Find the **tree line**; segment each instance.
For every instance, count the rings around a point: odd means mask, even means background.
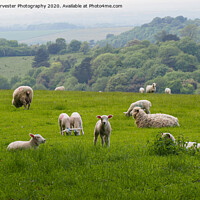
[[[138,92],[140,87],[144,87],[148,84],[157,83],[157,92],[162,93],[166,87],[170,87],[173,93],[191,94],[200,93],[200,43],[196,42],[192,39],[188,37],[179,38],[174,36],[172,37],[164,32],[162,32],[157,35],[158,38],[155,44],[147,40],[134,40],[130,41],[123,47],[115,48],[110,45],[102,47],[98,45],[91,47],[89,43],[74,40],[67,44],[63,38],[59,38],[54,42],[50,42],[45,45],[40,45],[36,51],[33,59],[32,68],[25,77],[21,78],[15,76],[9,81],[0,76],[0,87],[6,89],[12,88],[13,89],[20,85],[28,85],[36,89],[43,89],[54,90],[56,86],[64,85],[66,90],[99,91],[111,91]],[[163,42],[162,38],[169,38]]]

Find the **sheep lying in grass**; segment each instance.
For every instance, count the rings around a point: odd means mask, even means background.
[[[41,143],[45,143],[45,140],[41,135],[37,134],[34,135],[30,133],[31,134],[29,134],[31,138],[30,141],[17,141],[13,142],[8,145],[7,150],[12,150],[23,149],[38,148]]]
[[[60,87],[56,87],[55,90],[56,91],[64,91],[65,89],[65,87],[63,86],[58,86]]]
[[[144,91],[145,91],[143,87],[142,86],[139,90],[140,93],[144,93]]]
[[[177,118],[170,115],[158,113],[156,114],[146,114],[143,109],[142,109],[139,107],[135,107],[133,110],[133,111],[132,115],[135,120],[135,122],[138,128],[151,127],[168,127],[179,126],[178,120]]]
[[[125,112],[123,113],[127,116],[131,116],[132,114],[132,110],[133,112],[134,107],[139,107],[143,109],[148,114],[150,114],[150,111],[149,110],[151,106],[151,102],[147,100],[140,100],[138,101],[137,101],[131,104],[127,112]]]
[[[165,93],[167,94],[171,94],[171,89],[169,88],[165,88]]]
[[[73,112],[70,117],[70,129],[73,130],[74,130],[74,132],[75,136],[80,135],[80,130],[83,136],[84,134],[83,127],[82,123],[83,125],[82,120],[80,114],[77,112]]]
[[[18,108],[24,105],[26,111],[27,108],[27,104],[28,106],[28,110],[30,107],[30,105],[32,101],[33,95],[33,91],[31,87],[27,86],[22,86],[18,87],[13,93],[13,95],[12,104],[17,108]]]
[[[59,116],[58,121],[60,129],[60,134],[63,135],[64,135],[64,133],[65,131],[66,135],[71,135],[70,122],[70,117],[65,113],[61,113]]]
[[[156,92],[156,83],[151,84],[153,85],[147,85],[146,88],[146,93],[152,93]]]
[[[108,147],[109,145],[110,147],[110,140],[111,130],[111,126],[108,120],[109,119],[113,117],[113,115],[107,115],[109,116],[103,115],[101,116],[100,115],[96,116],[96,117],[101,120],[97,121],[94,132],[94,145],[96,145],[99,134],[100,134],[101,139],[101,143],[103,147],[104,145],[104,141]]]
[[[186,142],[185,144],[186,146],[184,147],[189,148],[197,146],[195,147],[200,148],[200,143],[192,142]],[[169,133],[162,133],[162,137],[166,137],[170,139],[175,143],[175,139],[173,135]]]

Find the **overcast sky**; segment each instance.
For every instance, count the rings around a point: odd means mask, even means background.
[[[200,18],[200,0],[0,0],[0,26],[3,26],[17,24],[34,24],[43,23],[64,22],[71,23],[77,25],[92,25],[104,23],[123,25],[139,25],[150,22],[154,17],[161,17],[170,16],[175,17],[181,15],[190,19]],[[122,8],[79,8],[81,9],[73,8],[60,8],[56,9],[40,8],[41,9],[36,8],[32,9],[28,8],[17,8],[18,4],[27,5],[38,5],[42,4],[47,6],[49,4],[58,4],[62,7],[63,4],[78,4],[83,5],[96,4],[103,5],[101,4],[116,5],[122,5]],[[4,8],[4,6],[10,4],[17,6],[14,8]]]

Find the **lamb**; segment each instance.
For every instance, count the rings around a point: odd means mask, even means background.
[[[135,107],[133,110],[132,115],[135,120],[135,122],[138,128],[151,127],[170,127],[179,126],[178,119],[175,117],[170,115],[158,113],[156,114],[146,114],[143,109],[142,109],[139,107]]]
[[[171,94],[171,89],[169,88],[165,88],[165,93],[167,94]]]
[[[196,145],[198,149],[199,147],[200,149],[200,143],[192,142],[186,142],[186,148],[190,148]],[[173,141],[175,144],[175,139],[173,135],[169,133],[162,133],[162,137],[167,137]]]
[[[146,93],[152,93],[156,92],[156,83],[151,84],[153,85],[147,85],[146,88]]]
[[[140,93],[144,93],[144,88],[142,86],[139,90]]]
[[[29,110],[31,102],[32,102],[33,96],[33,91],[31,87],[27,86],[21,86],[17,88],[16,88],[14,92],[13,91],[13,95],[12,104],[17,108],[18,108],[24,105],[26,111],[27,108],[27,104],[28,106],[28,110]]]
[[[148,114],[150,114],[150,111],[149,110],[151,106],[151,102],[147,100],[140,100],[138,101],[137,101],[131,104],[127,112],[125,112],[123,113],[127,116],[131,116],[132,114],[132,110],[133,112],[134,107],[139,107],[143,109]]]
[[[27,149],[34,148],[34,149],[38,148],[41,143],[45,143],[46,140],[41,136],[42,135],[36,134],[34,135],[30,133],[31,134],[29,134],[31,138],[30,141],[17,141],[13,142],[8,145],[7,150],[12,150],[23,149]]]
[[[63,86],[58,86],[60,87],[56,87],[55,90],[56,91],[64,91],[65,89],[65,87]]]
[[[60,134],[63,135],[64,135],[64,133],[65,131],[66,135],[71,135],[70,122],[70,117],[65,113],[61,113],[59,116],[58,121],[60,129]]]
[[[96,117],[101,120],[97,121],[97,122],[95,126],[94,135],[94,145],[96,145],[99,134],[100,134],[102,147],[104,146],[104,141],[109,148],[110,145],[110,140],[111,130],[111,126],[108,120],[109,119],[113,117],[113,115],[101,115],[103,116],[97,115]]]
[[[75,136],[80,135],[80,130],[83,136],[84,134],[83,127],[82,123],[83,125],[82,120],[80,114],[77,112],[73,112],[70,117],[70,129],[74,130],[74,132]]]

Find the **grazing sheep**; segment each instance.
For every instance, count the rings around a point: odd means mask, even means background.
[[[133,111],[132,115],[135,120],[135,122],[138,128],[151,127],[166,127],[179,126],[178,120],[177,118],[170,115],[158,113],[156,114],[146,114],[143,109],[142,109],[139,107],[135,107],[133,110]]]
[[[123,113],[127,116],[131,116],[132,114],[132,110],[133,112],[134,107],[139,107],[143,109],[148,114],[150,114],[150,111],[149,110],[151,106],[151,102],[147,100],[140,100],[138,101],[137,101],[131,104],[127,112],[125,112]]]
[[[171,94],[171,89],[169,88],[165,88],[165,93],[167,94]]]
[[[56,91],[64,91],[65,89],[65,87],[63,86],[58,86],[60,87],[56,87],[55,90]]]
[[[108,120],[109,119],[113,117],[113,115],[107,115],[109,116],[103,115],[101,116],[99,115],[97,116],[96,117],[101,120],[97,121],[97,122],[95,126],[94,135],[94,145],[96,145],[99,134],[100,134],[101,139],[101,143],[103,147],[104,145],[104,141],[108,147],[109,145],[110,147],[110,140],[111,130],[111,126]]]
[[[28,110],[30,107],[30,105],[32,101],[33,95],[33,91],[31,87],[27,86],[22,86],[18,87],[13,93],[13,95],[12,104],[17,108],[18,108],[24,105],[26,111],[27,108],[27,104],[28,106]]]
[[[151,84],[153,85],[147,85],[146,88],[146,93],[152,93],[156,92],[156,83]]]
[[[145,91],[143,87],[142,86],[139,90],[140,93],[144,93],[144,91]]]
[[[29,134],[31,138],[30,141],[17,141],[13,142],[8,145],[7,150],[12,150],[23,149],[38,148],[41,143],[45,143],[45,140],[41,135],[37,134],[34,135],[30,133],[31,134]]]
[[[197,146],[197,148],[200,148],[200,143],[192,142],[186,142],[186,148],[190,148],[194,146]],[[175,139],[173,135],[169,133],[162,133],[162,137],[169,137],[167,138],[172,139],[172,140],[175,144]]]
[[[63,136],[65,131],[66,135],[71,135],[70,124],[70,117],[65,113],[61,113],[59,116],[58,121],[60,129],[61,136],[62,134]]]
[[[83,125],[82,120],[80,114],[77,112],[73,112],[70,117],[70,129],[73,129],[74,131],[75,136],[80,135],[80,129],[83,136],[84,134],[83,128],[82,123]]]

